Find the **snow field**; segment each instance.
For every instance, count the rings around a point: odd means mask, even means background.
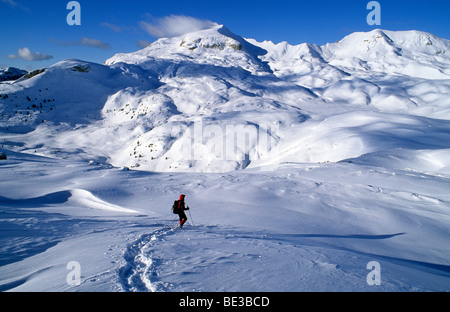
[[[447,291],[449,286],[447,237],[449,220],[448,179],[443,176],[430,176],[420,172],[391,170],[385,168],[351,164],[302,164],[280,165],[276,171],[266,171],[262,168],[221,174],[208,173],[145,173],[68,160],[57,160],[17,154],[1,166],[4,173],[10,165],[17,164],[14,175],[6,175],[1,184],[2,190],[8,190],[9,197],[2,197],[2,229],[8,229],[8,236],[2,236],[3,264],[0,269],[2,291],[285,291]],[[171,202],[182,192],[186,193],[195,227],[188,221],[186,228],[172,230],[167,226],[176,224],[176,217],[170,213]],[[366,278],[370,271],[365,268],[370,261],[379,261],[381,268],[381,286],[368,286]],[[71,271],[65,267],[71,261],[77,261],[81,268],[81,285],[67,285],[66,277]],[[23,198],[23,194],[34,194],[32,198]],[[69,190],[54,192],[56,184],[60,190]],[[24,233],[29,233],[27,240],[23,238]],[[41,172],[31,177],[30,172]]]
[[[338,42],[322,46],[307,44],[295,46],[243,39],[219,24],[211,29],[158,41],[135,53],[116,55],[102,65],[71,59],[57,63],[33,78],[0,84],[0,145],[9,158],[0,162],[0,291],[440,291],[450,290],[448,233],[450,229],[449,168],[449,41],[423,32],[392,32],[379,30],[351,35]],[[169,209],[180,193],[185,193],[196,225],[173,230],[176,219]],[[381,285],[367,283],[368,264],[374,260],[381,265]],[[80,272],[70,267],[71,263],[79,264]],[[72,285],[69,277],[80,282]]]

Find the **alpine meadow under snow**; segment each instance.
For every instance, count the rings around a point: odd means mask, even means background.
[[[0,151],[6,159],[0,160],[0,291],[412,291],[450,291],[450,41],[425,32],[376,30],[366,33],[354,33],[337,42],[325,45],[261,42],[242,38],[221,25],[173,38],[163,38],[134,53],[115,55],[103,65],[71,59],[0,84]],[[182,192],[191,208],[186,228],[171,228],[178,223],[170,208]],[[375,273],[373,263],[380,264]]]

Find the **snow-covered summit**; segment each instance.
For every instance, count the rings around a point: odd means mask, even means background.
[[[431,57],[442,56],[450,59],[450,40],[438,37],[429,33],[415,30],[411,31],[392,31],[377,29],[366,33],[360,32],[350,34],[340,41],[325,45],[331,52],[335,52],[335,56],[342,56],[355,55],[363,57],[368,57],[375,58],[388,54],[393,53],[398,56],[408,56],[412,54],[424,54]]]
[[[433,79],[448,79],[450,76],[450,41],[433,35],[429,33],[418,31],[390,31],[377,29],[367,33],[354,33],[335,43],[328,44],[322,47],[324,58],[333,65],[347,69],[359,69],[382,72],[390,74],[402,74],[420,78]]]
[[[143,49],[133,53],[122,54],[118,54],[107,60],[104,64],[111,65],[120,62],[134,64],[140,64],[144,66],[150,61],[167,59],[180,62],[188,62],[200,64],[210,64],[216,66],[223,66],[227,67],[231,66],[240,67],[255,72],[262,73],[271,70],[257,57],[268,52],[250,43],[243,38],[233,33],[223,25],[218,25],[209,29],[188,33],[177,37],[160,39]]]
[[[430,79],[447,79],[450,75],[450,41],[422,31],[391,31],[378,29],[368,32],[357,32],[349,35],[339,41],[321,46],[305,43],[294,46],[286,42],[275,44],[269,41],[259,42],[252,39],[245,39],[233,33],[223,25],[217,25],[211,28],[172,38],[163,38],[134,53],[118,54],[107,60],[105,64],[110,65],[120,62],[145,66],[148,62],[165,59],[218,66],[233,66],[243,68],[253,73],[264,74],[275,72],[278,76],[289,76],[304,86],[321,87],[349,75],[356,74],[365,77],[365,72],[382,73]]]
[[[367,74],[373,76],[377,74],[384,75],[405,75],[416,78],[435,79],[448,79],[450,75],[450,41],[425,32],[417,31],[390,31],[377,29],[369,32],[357,32],[349,35],[339,41],[321,46],[305,43],[294,46],[290,45],[286,42],[276,44],[267,41],[259,43],[252,39],[248,40],[268,51],[266,55],[262,56],[263,60],[267,61],[278,76],[289,77],[306,86],[313,87],[323,87],[351,75],[366,78]]]

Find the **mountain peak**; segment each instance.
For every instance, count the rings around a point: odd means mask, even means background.
[[[189,33],[179,37],[181,40],[180,46],[188,49],[192,51],[199,49],[232,50],[245,52],[255,56],[259,56],[268,53],[265,50],[250,43],[242,37],[232,32],[225,25],[218,25],[209,29],[191,33]]]
[[[403,55],[403,51],[410,53],[420,53],[434,56],[447,53],[450,49],[450,41],[426,32],[413,30],[405,31],[393,31],[378,29],[368,32],[356,32],[349,35],[336,43],[325,45],[329,48],[334,51],[340,50],[341,52],[353,55],[358,54],[368,54],[373,57],[383,56],[387,54],[392,54]]]
[[[0,81],[16,80],[28,73],[27,71],[23,70],[13,67],[9,67],[5,68],[0,68]]]
[[[123,54],[117,54],[105,62],[106,66],[121,62],[132,64],[138,64],[146,67],[153,66],[152,62],[155,60],[167,60],[171,63],[186,62],[193,64],[209,64],[214,66],[231,67],[239,67],[245,69],[254,73],[271,72],[269,67],[259,59],[259,56],[266,55],[267,51],[250,43],[242,37],[235,34],[223,25],[216,25],[208,29],[187,33],[178,37],[166,38],[161,38],[143,49],[133,53]]]
[[[241,51],[243,48],[242,41],[240,37],[234,34],[222,25],[218,25],[209,29],[190,33],[180,36],[181,41],[180,46],[192,51],[198,49],[215,49],[224,50],[230,48],[237,51]]]

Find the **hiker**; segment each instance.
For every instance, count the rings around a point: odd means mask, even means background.
[[[186,207],[185,204],[184,200],[185,196],[184,194],[181,194],[179,200],[175,201],[173,209],[175,209],[173,211],[174,213],[179,215],[179,221],[180,227],[181,229],[188,219],[185,213],[186,210],[189,210],[189,207]]]

